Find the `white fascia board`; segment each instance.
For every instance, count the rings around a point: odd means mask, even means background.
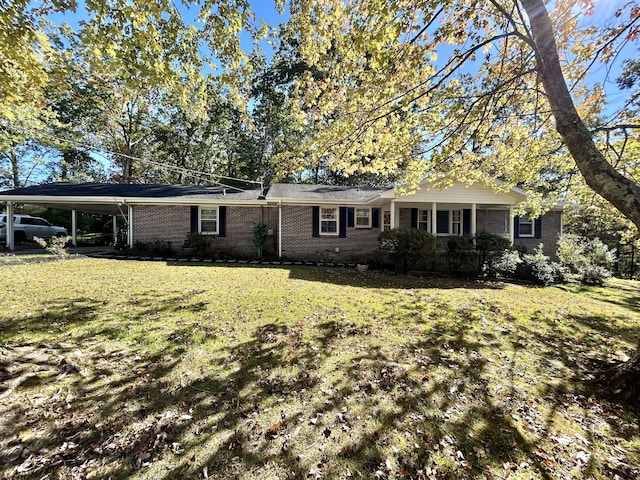
[[[13,195],[9,196],[0,196],[0,201],[10,201],[20,203],[67,203],[71,204],[75,203],[94,204],[123,204],[126,200],[121,197],[105,197],[63,196],[44,196],[22,195]]]
[[[184,199],[168,198],[164,199],[152,198],[144,198],[137,197],[133,198],[127,198],[123,199],[126,204],[131,205],[228,205],[251,206],[260,206],[268,204],[265,200],[228,200],[224,198],[206,199]]]
[[[379,200],[379,198],[375,197],[366,201],[356,201],[345,199],[297,199],[273,198],[273,197],[266,201],[271,205],[299,205],[303,206],[308,205],[314,206],[319,205],[330,205],[343,206],[347,205],[352,206],[367,206],[374,202]]]

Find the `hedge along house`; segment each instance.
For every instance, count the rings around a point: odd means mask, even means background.
[[[396,197],[393,189],[299,184],[273,184],[266,192],[261,189],[240,190],[236,188],[174,185],[54,183],[0,192],[0,200],[6,203],[8,213],[12,212],[16,203],[33,204],[72,210],[72,232],[75,244],[75,211],[106,214],[124,217],[127,227],[127,243],[165,241],[179,250],[191,232],[211,236],[214,249],[225,251],[227,256],[253,256],[256,250],[253,244],[253,230],[256,224],[264,221],[269,232],[267,249],[282,258],[343,262],[366,261],[378,248],[377,238],[381,230],[402,227],[410,227],[423,229],[443,238],[486,231],[500,235],[531,250],[544,242],[546,254],[554,254],[558,236],[562,230],[562,213],[560,209],[552,210],[536,220],[513,215],[517,205],[525,199],[524,193],[518,189],[500,193],[479,184],[467,186],[457,182],[445,189],[433,188],[425,183],[414,193]],[[13,248],[13,236],[9,236],[8,248]]]

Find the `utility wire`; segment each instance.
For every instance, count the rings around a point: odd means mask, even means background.
[[[263,186],[263,182],[243,179],[190,169],[184,167],[180,167],[122,153],[105,150],[89,144],[61,137],[39,130],[26,128],[18,125],[11,125],[9,128],[18,130],[23,133],[46,138],[92,151],[97,153],[106,158],[106,154],[115,155],[132,160],[138,161],[171,171],[188,174],[194,176],[207,176],[215,184],[240,191],[245,191],[241,188],[225,184],[213,179],[220,179],[236,181]]]

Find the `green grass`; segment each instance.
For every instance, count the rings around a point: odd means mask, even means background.
[[[257,478],[607,478],[640,476],[640,429],[638,417],[586,390],[581,382],[591,359],[623,359],[640,333],[640,284],[613,279],[605,289],[580,287],[540,288],[499,283],[405,277],[335,268],[257,267],[77,259],[31,264],[0,264],[0,473],[7,478],[188,478],[252,479]]]

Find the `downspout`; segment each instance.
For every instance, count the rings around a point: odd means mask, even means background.
[[[282,200],[279,200],[278,209],[278,257],[282,259]]]
[[[127,205],[128,209],[128,228],[127,233],[128,231],[128,244],[129,248],[133,248],[134,244],[133,231],[133,209],[131,205]]]
[[[72,226],[71,224],[72,234],[72,245],[77,248],[77,213],[75,209],[74,208],[71,212],[72,217],[71,220]]]

